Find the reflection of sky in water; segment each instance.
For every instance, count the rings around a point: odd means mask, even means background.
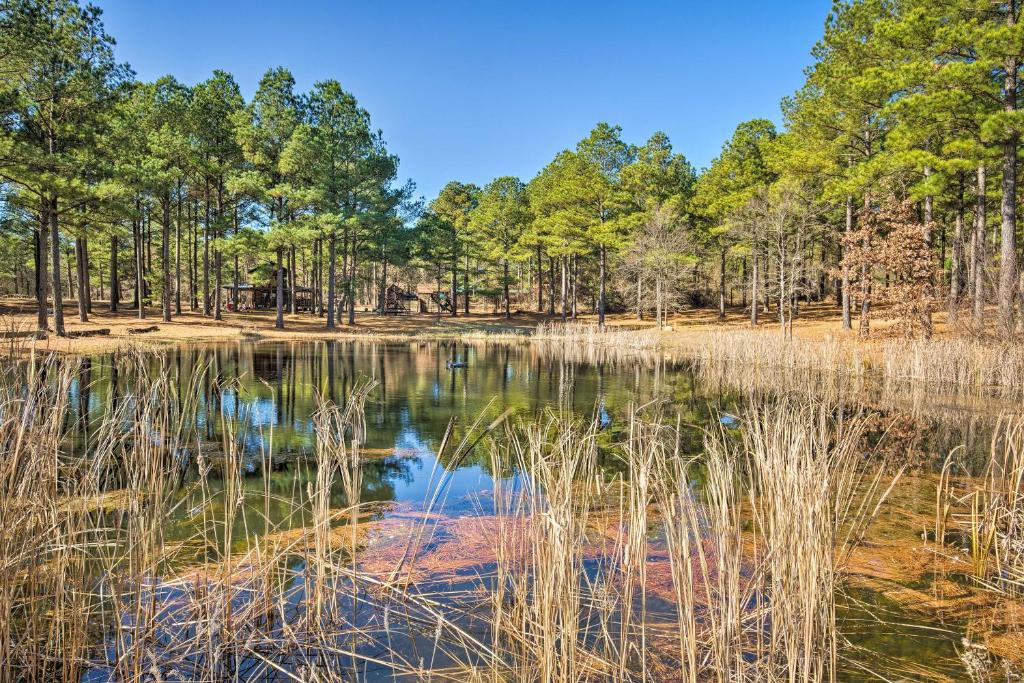
[[[244,419],[250,428],[258,428],[278,425],[277,408],[273,399],[269,397],[256,397],[249,399],[242,399],[240,405],[236,405],[239,401],[237,393],[229,390],[223,393],[221,399],[221,409],[225,414],[235,415],[237,407],[239,416]]]
[[[428,501],[441,486],[438,503],[449,510],[472,505],[474,494],[491,491],[492,477],[478,465],[465,466],[445,473],[441,464],[433,451],[420,437],[414,427],[402,430],[396,437],[395,448],[401,450],[412,450],[415,454],[412,466],[415,472],[414,476],[407,478],[397,478],[390,480],[394,487],[395,499],[401,502],[419,503]]]

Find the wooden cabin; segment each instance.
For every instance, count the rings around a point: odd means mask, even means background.
[[[277,271],[273,266],[269,272],[270,284],[264,285],[254,285],[247,283],[240,283],[237,288],[237,301],[234,301],[235,288],[233,284],[222,285],[224,290],[228,304],[228,310],[244,311],[249,310],[276,310],[277,287],[276,283]],[[296,310],[305,311],[310,310],[312,306],[312,289],[307,287],[295,286],[288,268],[282,266],[283,286],[283,307],[290,310],[292,299],[295,298]],[[266,268],[262,266],[249,270],[250,275]]]

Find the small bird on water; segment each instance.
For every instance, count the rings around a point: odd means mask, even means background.
[[[467,363],[464,361],[447,360],[446,367],[449,369],[467,368]]]

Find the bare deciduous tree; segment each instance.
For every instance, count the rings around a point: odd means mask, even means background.
[[[662,326],[666,325],[669,311],[676,307],[686,273],[694,262],[690,237],[680,218],[679,207],[673,202],[667,202],[653,207],[637,230],[635,238],[623,256],[622,265],[635,289],[634,293],[638,315],[651,308],[650,297],[653,297],[656,325]]]

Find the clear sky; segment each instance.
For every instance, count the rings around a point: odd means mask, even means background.
[[[400,175],[412,178],[428,200],[450,179],[483,183],[501,174],[529,179],[560,150],[573,145],[601,120],[622,125],[625,139],[640,145],[656,129],[668,133],[675,147],[700,169],[711,161],[738,122],[759,116],[779,120],[778,100],[800,87],[812,45],[821,35],[830,0],[643,1],[481,0],[472,1],[340,0],[92,0],[103,8],[107,30],[117,39],[117,54],[147,80],[169,73],[190,84],[206,79],[215,67],[232,72],[248,98],[269,66],[288,66],[303,91],[318,80],[335,78],[358,98],[401,161]]]

